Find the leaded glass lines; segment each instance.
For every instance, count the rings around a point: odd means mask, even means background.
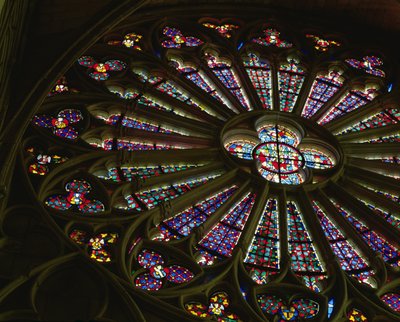
[[[355,277],[361,281],[365,281],[372,273],[368,268],[368,264],[357,252],[354,248],[334,224],[327,216],[320,206],[317,202],[313,201],[313,206],[314,210],[317,215],[324,233],[329,242],[332,249],[338,259],[343,270],[348,272]]]
[[[332,97],[343,85],[343,81],[339,73],[335,72],[329,72],[328,74],[324,75],[317,76],[313,83],[312,87],[307,100],[302,111],[301,116],[307,118],[311,118],[323,105],[329,101]]]
[[[289,62],[280,66],[278,73],[278,83],[280,103],[280,110],[286,112],[292,112],[298,97],[305,78],[305,71],[300,67],[298,62],[294,60],[290,60]]]
[[[187,236],[197,227],[202,224],[221,206],[228,200],[237,189],[237,186],[233,186],[208,198],[203,201],[198,203],[182,212],[179,213],[173,217],[164,221],[158,226],[162,237],[159,238],[163,240],[178,239]]]
[[[278,209],[278,204],[276,199],[271,198],[267,202],[262,216],[260,219],[244,262],[250,267],[251,275],[254,281],[259,284],[264,284],[268,281],[266,279],[269,274],[268,270],[272,270],[274,274],[280,268],[279,257],[279,232]]]
[[[198,247],[209,253],[226,257],[230,257],[237,243],[249,216],[255,201],[255,194],[249,193],[238,203],[222,218],[220,222],[216,224],[198,244]]]

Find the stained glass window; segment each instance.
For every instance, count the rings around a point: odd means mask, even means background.
[[[226,23],[227,24],[222,24],[218,25],[210,22],[205,22],[207,23],[203,23],[203,25],[204,27],[212,29],[218,32],[219,35],[225,38],[231,38],[232,34],[232,31],[239,28],[239,26],[234,24],[230,24]]]
[[[161,44],[162,46],[166,48],[180,48],[183,46],[192,47],[196,47],[203,44],[203,41],[195,37],[191,36],[184,36],[181,31],[175,28],[169,27],[168,26],[163,29],[163,34],[170,39],[164,40]]]
[[[40,270],[55,261],[62,267],[78,260],[83,272],[88,262],[95,284],[126,300],[113,302],[148,304],[128,307],[126,321],[142,315],[149,320],[162,318],[172,303],[176,321],[201,318],[225,321],[280,321],[314,320],[329,321],[345,319],[362,320],[378,318],[390,321],[397,316],[399,297],[395,282],[399,279],[400,253],[396,233],[400,229],[398,181],[400,177],[399,130],[400,110],[396,93],[397,65],[391,64],[396,58],[381,47],[383,60],[376,56],[342,56],[359,46],[343,35],[340,46],[332,32],[310,29],[306,18],[297,30],[286,29],[284,21],[276,29],[262,23],[275,22],[269,15],[243,15],[238,21],[230,11],[219,21],[211,11],[203,16],[194,9],[190,18],[166,10],[155,19],[153,9],[139,20],[133,16],[110,29],[86,53],[75,53],[73,67],[59,66],[64,77],[47,72],[35,89],[35,97],[44,99],[40,106],[32,100],[32,109],[24,111],[31,119],[24,135],[10,131],[4,146],[9,152],[2,159],[11,179],[11,185],[0,186],[0,200],[5,202],[4,245],[17,247],[1,254],[4,263],[21,263],[29,270],[16,272],[33,280],[23,286],[38,285],[36,275],[45,282],[51,271],[43,275]],[[103,314],[84,317],[91,320],[110,319],[109,313],[121,309],[101,304]],[[36,315],[43,316],[35,290],[33,298]],[[40,247],[40,259],[31,257],[30,247]],[[125,280],[118,288],[109,287],[109,281]],[[24,124],[24,113],[16,112],[14,119]],[[28,251],[29,256],[19,257],[18,248]],[[20,225],[25,217],[29,218],[29,226]],[[107,295],[89,287],[106,300]],[[376,306],[361,306],[373,300]],[[8,282],[7,269],[1,272]],[[46,77],[52,82],[43,87]],[[336,196],[335,206],[329,202]]]
[[[236,97],[243,108],[247,110],[251,110],[247,96],[242,87],[240,81],[234,68],[232,68],[230,63],[208,53],[205,57],[207,61],[208,66],[223,85]]]
[[[244,58],[243,63],[250,80],[252,83],[265,109],[272,109],[272,82],[270,66],[268,62],[262,60],[255,54],[249,52],[248,57]]]
[[[367,206],[376,214],[383,218],[390,224],[400,229],[400,219],[395,216],[388,211],[386,211],[364,200],[360,198],[356,198],[358,199]]]
[[[137,50],[142,50],[139,44],[142,38],[142,35],[132,32],[133,33],[129,33],[125,34],[122,40],[109,40],[106,44],[113,46],[124,46],[127,48],[131,48]]]
[[[253,280],[258,284],[265,284],[268,280],[269,275],[277,273],[280,267],[279,258],[279,231],[278,210],[277,199],[268,199],[264,212],[260,220],[251,244],[248,250],[246,257],[244,261],[247,265],[250,271],[250,274]]]
[[[289,250],[291,261],[291,267],[294,272],[303,279],[306,285],[310,288],[316,291],[319,291],[318,280],[325,278],[324,269],[316,251],[314,247],[314,244],[309,235],[300,212],[296,203],[289,201],[287,204],[287,213]]]
[[[360,235],[363,239],[373,250],[382,255],[383,259],[386,261],[393,262],[397,260],[400,256],[400,252],[382,237],[359,220],[356,219],[351,212],[339,204],[334,202],[335,205],[338,210],[351,224]]]
[[[226,257],[230,257],[238,241],[249,216],[255,201],[255,194],[249,193],[239,202],[222,218],[220,222],[216,224],[198,244],[199,249],[203,250],[202,255],[207,256],[206,254]]]
[[[285,40],[281,39],[280,32],[275,29],[271,28],[266,28],[268,29],[263,30],[264,35],[265,36],[252,39],[253,42],[264,46],[275,46],[279,48],[289,48],[293,46],[294,45]]]
[[[175,60],[171,59],[176,69],[189,80],[197,86],[222,103],[226,105],[230,108],[233,109],[230,102],[225,98],[223,96],[220,92],[216,90],[216,86],[206,74],[201,70],[195,68],[189,65],[182,64]]]
[[[367,322],[368,320],[364,313],[357,309],[354,308],[348,312],[347,315],[348,320],[352,322]]]
[[[338,135],[347,133],[352,132],[358,132],[363,131],[368,129],[377,128],[383,127],[388,125],[397,124],[400,120],[400,110],[396,108],[388,108],[374,114],[368,117],[363,120],[356,123],[336,133]]]
[[[137,211],[141,211],[143,208],[138,205],[143,204],[145,208],[149,209],[153,208],[161,202],[174,199],[187,192],[201,185],[218,176],[215,174],[206,176],[194,179],[187,181],[175,183],[169,185],[142,190],[130,195],[125,196],[127,205],[119,208],[126,209],[131,209]]]
[[[342,116],[347,113],[360,108],[373,100],[378,94],[376,88],[371,88],[363,90],[351,90],[346,93],[339,101],[336,105],[329,109],[325,114],[318,122],[319,124],[323,125],[328,123],[337,118]]]
[[[307,100],[305,104],[301,115],[304,117],[309,118],[313,116],[316,112],[320,110],[322,106],[330,100],[333,96],[343,85],[344,80],[341,76],[341,72],[335,71],[331,71],[327,74],[324,74],[317,76],[313,83],[312,87]]]
[[[161,254],[153,250],[143,249],[137,257],[137,262],[143,268],[138,272],[145,271],[139,274],[135,274],[134,283],[136,287],[149,291],[156,291],[167,284],[179,284],[189,282],[195,275],[188,269],[179,265],[165,265],[167,264]]]
[[[347,63],[352,67],[358,69],[363,70],[367,73],[374,75],[374,76],[385,77],[385,72],[379,68],[383,65],[383,60],[380,58],[376,56],[364,56],[361,61],[353,58],[346,59],[346,63]]]
[[[237,189],[237,186],[234,186],[214,195],[176,215],[173,218],[163,221],[159,227],[160,232],[162,237],[160,237],[162,240],[179,239],[190,234],[192,230],[203,223],[222,205],[228,200]]]
[[[331,220],[330,220],[317,202],[313,201],[313,206],[314,210],[317,215],[324,233],[328,240],[333,251],[338,259],[343,270],[347,271],[352,276],[362,282],[368,283],[368,278],[374,273],[369,269],[367,261],[359,255],[359,251],[348,241]]]
[[[330,48],[335,46],[337,47],[341,45],[338,41],[327,39],[322,38],[318,36],[311,34],[306,34],[306,37],[312,39],[314,43],[314,48],[319,51],[324,52],[328,50]]]
[[[83,56],[78,59],[78,64],[86,68],[87,68],[88,73],[91,78],[97,81],[104,81],[110,78],[110,72],[120,72],[124,70],[127,66],[125,62],[118,60],[109,60],[104,62],[97,62],[93,57],[89,56]]]
[[[299,62],[294,59],[289,59],[287,63],[284,63],[280,65],[278,73],[278,83],[280,103],[280,110],[286,112],[292,112],[303,84],[305,77],[305,72],[302,67],[299,66]]]
[[[400,295],[396,293],[385,293],[381,298],[382,301],[387,305],[394,311],[396,312],[400,312]]]

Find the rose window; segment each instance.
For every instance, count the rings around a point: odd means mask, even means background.
[[[49,289],[61,280],[66,286],[73,278],[58,279],[58,267],[78,267],[76,275],[88,270],[68,294],[78,294],[81,281],[95,280],[88,296],[79,302],[90,302],[94,293],[100,300],[112,298],[128,307],[129,318],[113,318],[120,307],[103,304],[88,317],[66,316],[63,320],[133,321],[132,316],[158,316],[147,320],[184,321],[210,319],[225,321],[335,321],[365,317],[372,321],[395,321],[399,316],[400,268],[400,152],[400,117],[398,83],[393,84],[397,70],[389,55],[355,49],[346,35],[335,37],[305,25],[301,28],[282,27],[262,14],[256,20],[246,15],[234,20],[235,12],[225,17],[212,17],[200,10],[191,12],[191,18],[178,15],[165,17],[165,11],[132,17],[114,27],[86,52],[77,52],[76,59],[60,80],[37,108],[21,143],[17,161],[27,169],[15,176],[15,187],[0,194],[10,196],[4,229],[12,249],[21,247],[15,236],[31,241],[24,235],[28,225],[19,228],[17,217],[29,218],[29,225],[40,219],[35,238],[40,238],[40,256],[32,273],[24,275],[18,285],[31,278],[23,287],[42,285],[50,278]],[[47,315],[50,305],[40,312],[50,321],[59,320]],[[37,319],[20,306],[25,319]],[[160,309],[164,307],[176,313],[169,315]],[[50,270],[41,259],[54,263]],[[42,228],[49,226],[50,233],[42,234]],[[9,264],[24,260],[11,257]],[[35,288],[30,294],[31,299],[38,296]],[[25,204],[16,203],[23,194]],[[25,179],[27,189],[19,189]],[[69,295],[55,303],[64,303]]]

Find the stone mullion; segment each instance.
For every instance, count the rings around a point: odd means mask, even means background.
[[[350,192],[354,192],[357,195],[363,200],[368,201],[372,204],[378,206],[376,207],[382,208],[388,211],[392,214],[396,214],[399,219],[400,217],[400,205],[386,197],[368,189],[358,184],[347,178],[343,179],[345,189]]]
[[[400,123],[396,123],[398,124],[389,125],[382,127],[375,128],[369,129],[363,131],[355,132],[350,132],[336,137],[341,142],[352,141],[363,140],[385,136],[395,134],[400,132]]]
[[[280,105],[279,84],[279,79],[278,75],[279,71],[279,64],[276,58],[275,57],[271,59],[270,64],[271,71],[272,91],[272,109],[275,111],[280,111]]]
[[[293,113],[297,115],[301,115],[303,109],[310,93],[311,91],[312,86],[317,75],[317,73],[315,70],[311,69],[306,75],[305,77],[305,81],[304,81],[297,100],[294,107],[293,112]]]
[[[233,169],[217,178],[202,185],[184,194],[183,198],[178,197],[178,198],[168,201],[169,205],[164,210],[162,214],[160,219],[165,220],[170,218],[201,201],[205,200],[206,198],[223,190],[235,184],[237,176],[237,169]]]
[[[235,65],[238,76],[244,83],[240,84],[243,86],[244,90],[245,91],[250,102],[249,103],[253,110],[264,110],[263,104],[262,103],[253,85],[247,72],[245,67],[244,67],[242,62],[237,59],[235,62]]]
[[[342,143],[341,145],[346,155],[355,156],[365,157],[370,156],[370,157],[383,156],[381,157],[389,156],[393,156],[396,151],[400,151],[400,142],[391,142],[389,143],[376,143],[372,144],[368,143]]]
[[[165,174],[157,176],[153,176],[143,181],[143,182],[140,186],[140,190],[164,184],[164,183],[169,185],[174,182],[178,182],[187,180],[190,178],[197,177],[202,175],[206,175],[216,171],[224,169],[224,163],[220,161],[210,163],[206,165],[182,171],[178,171],[173,173]]]
[[[216,118],[210,115],[198,108],[194,106],[189,105],[184,102],[172,97],[167,94],[160,91],[154,87],[149,87],[142,91],[144,96],[150,96],[156,98],[156,100],[159,100],[164,103],[168,106],[174,107],[178,107],[182,111],[186,113],[211,124],[215,126],[220,127],[223,123],[223,121]],[[159,83],[162,84],[162,82]]]
[[[231,93],[229,89],[228,90],[214,73],[208,66],[206,62],[202,62],[200,65],[200,68],[207,76],[216,86],[217,91],[223,92],[222,93],[224,97],[226,97],[235,109],[240,112],[245,112],[245,111],[244,107],[240,104],[239,100]]]
[[[391,93],[387,93],[382,97],[378,96],[377,98],[358,109],[352,111],[326,124],[326,128],[332,132],[340,131],[342,129],[348,126],[358,122],[382,110],[384,105],[394,102],[399,101],[400,97],[399,93],[395,92]]]
[[[335,196],[337,200],[343,202],[347,209],[349,209],[354,217],[361,220],[365,223],[368,228],[373,227],[373,230],[385,237],[388,241],[396,247],[400,249],[400,243],[398,230],[381,217],[375,214],[371,209],[345,190],[340,186],[333,182],[331,182],[330,186],[325,189],[330,193],[328,194]]]
[[[283,277],[287,271],[291,269],[291,263],[288,244],[288,231],[287,208],[287,198],[285,189],[283,189],[277,194],[278,206],[279,230],[279,234],[280,268],[280,273]]]
[[[164,150],[147,150],[133,151],[121,150],[117,151],[120,155],[121,162],[136,165],[140,163],[152,165],[156,165],[170,163],[191,163],[195,164],[200,163],[208,163],[219,159],[219,148],[207,148],[205,149],[182,149],[174,150],[176,149]]]
[[[345,175],[355,179],[359,179],[376,186],[381,187],[385,187],[386,190],[389,189],[389,191],[394,191],[398,193],[399,189],[399,181],[394,178],[386,176],[354,166],[347,165],[345,171]]]
[[[348,83],[344,85],[321,107],[310,119],[315,122],[316,122],[325,115],[326,112],[330,110],[331,107],[335,106],[346,93],[352,89],[352,85]]]
[[[171,125],[172,128],[180,129],[184,129],[188,131],[191,135],[201,133],[202,135],[213,136],[217,133],[218,129],[211,124],[183,117],[179,115],[174,114],[165,111],[145,108],[138,104],[135,109],[134,115],[148,119],[161,124],[162,125],[166,124]]]
[[[317,200],[322,206],[329,218],[339,227],[343,234],[344,233],[345,237],[353,241],[358,248],[363,253],[367,260],[371,263],[375,262],[376,254],[368,245],[363,239],[352,225],[347,220],[344,216],[340,214],[338,210],[332,203],[325,192],[319,190],[314,194]]]
[[[215,140],[209,138],[190,136],[181,135],[176,133],[166,133],[146,131],[138,129],[129,128],[125,126],[121,132],[121,136],[115,136],[118,138],[131,138],[136,139],[140,142],[141,140],[146,141],[155,141],[158,143],[170,144],[171,142],[185,146],[196,147],[201,147],[205,148],[210,147],[215,144]]]
[[[195,235],[195,242],[198,242],[226,215],[230,209],[246,195],[250,190],[250,184],[251,180],[250,179],[239,185],[239,187],[230,198],[207,219],[204,223],[193,230],[192,234]]]
[[[225,118],[229,118],[235,115],[233,111],[223,104],[217,100],[213,98],[206,92],[200,88],[191,81],[187,79],[184,75],[179,73],[179,72],[175,70],[169,73],[169,78],[171,79],[181,87],[189,93],[193,93],[196,101],[205,106],[210,107],[217,106],[217,108],[211,108],[216,114]]]
[[[256,229],[258,224],[261,217],[264,213],[265,206],[268,199],[269,188],[269,184],[267,181],[255,192],[257,197],[250,214],[246,224],[238,241],[236,249],[241,249],[243,254],[246,254],[250,244],[251,243]]]
[[[309,232],[311,234],[314,247],[318,249],[325,264],[325,269],[331,270],[333,261],[336,261],[336,257],[326,236],[322,228],[318,217],[313,208],[311,201],[315,199],[314,196],[307,192],[303,188],[298,192],[296,200],[300,207],[305,222]],[[329,274],[333,274],[335,272],[330,271]]]

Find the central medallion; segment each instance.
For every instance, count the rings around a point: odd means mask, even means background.
[[[241,168],[246,166],[267,180],[276,183],[290,185],[297,185],[308,182],[316,183],[327,177],[327,173],[332,173],[331,169],[337,166],[339,158],[339,152],[334,146],[335,142],[328,131],[319,125],[298,117],[289,116],[284,113],[254,111],[251,116],[244,117],[239,115],[232,120],[225,126],[222,137],[224,148],[235,161],[240,163]]]
[[[304,159],[301,153],[294,147],[288,144],[279,142],[266,142],[258,145],[253,151],[253,159],[259,161],[262,169],[269,171],[273,173],[282,174],[291,174],[296,172],[303,167],[304,163]]]

